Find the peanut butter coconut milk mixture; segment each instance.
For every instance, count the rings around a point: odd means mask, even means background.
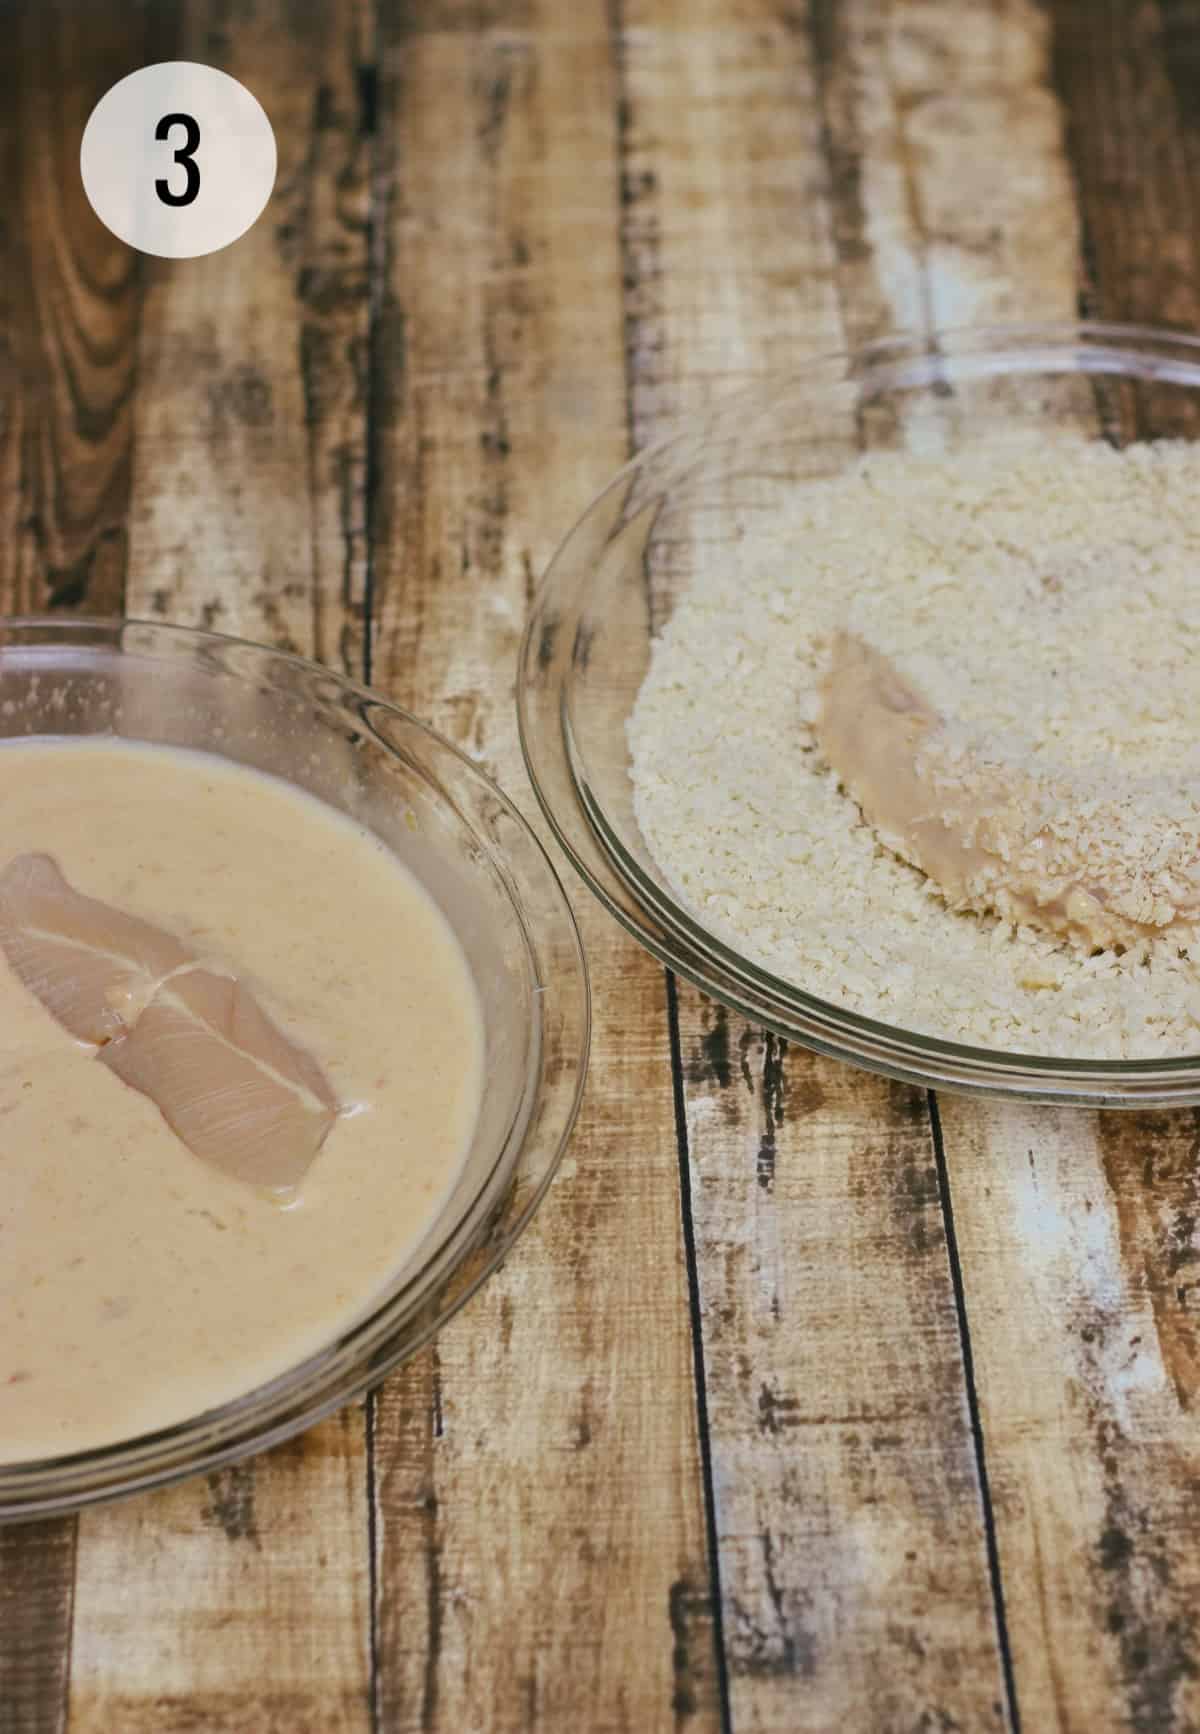
[[[1200,448],[1186,441],[1136,445],[1121,451],[1076,436],[1021,436],[958,456],[870,455],[833,480],[797,485],[767,536],[749,534],[727,566],[705,565],[680,599],[655,651],[628,729],[638,824],[666,880],[707,926],[754,961],[816,995],[913,1031],[1012,1052],[1113,1060],[1196,1054],[1200,1041]]]
[[[95,741],[0,745],[0,1463],[92,1448],[167,1426],[245,1393],[327,1344],[371,1305],[418,1247],[462,1168],[481,1103],[483,1023],[470,969],[451,929],[419,883],[366,831],[283,782],[199,753]]]

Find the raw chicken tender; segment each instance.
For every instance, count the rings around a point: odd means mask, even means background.
[[[954,909],[997,913],[1018,924],[1040,927],[1090,949],[1132,945],[1175,928],[1189,929],[1200,915],[1200,845],[1195,808],[1186,790],[1163,792],[1162,825],[1149,829],[1134,819],[1116,775],[1110,780],[1116,792],[1099,794],[1083,776],[1020,765],[988,752],[937,712],[888,658],[853,634],[841,632],[834,637],[830,666],[821,687],[816,733],[823,752],[888,848],[928,874]]]
[[[47,854],[22,854],[0,874],[0,948],[20,980],[73,1036],[96,1047],[98,1061],[156,1104],[173,1131],[194,1154],[242,1180],[283,1191],[297,1188],[337,1117],[338,1104],[319,1065],[276,1027],[241,981],[206,969],[170,933],[74,890]]]

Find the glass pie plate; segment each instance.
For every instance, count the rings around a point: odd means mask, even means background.
[[[319,666],[242,641],[188,629],[133,621],[0,620],[0,737],[104,735],[205,750],[286,779],[371,828],[422,882],[452,925],[470,963],[483,1011],[487,1081],[480,1116],[461,1176],[423,1241],[365,1315],[309,1358],[247,1395],[156,1433],[90,1451],[38,1461],[0,1464],[0,1521],[30,1518],[149,1488],[269,1447],[356,1397],[425,1343],[496,1270],[529,1222],[554,1175],[576,1117],[587,1065],[591,1007],[586,966],[572,914],[555,871],[527,824],[491,781],[448,743],[407,713]]]
[[[1134,439],[1195,437],[1200,431],[1200,337],[1144,328],[1077,324],[971,330],[885,340],[853,355],[830,355],[718,404],[620,471],[559,547],[537,596],[522,647],[518,681],[519,720],[526,763],[545,814],[574,866],[600,901],[654,956],[716,1000],[784,1038],[873,1071],[925,1086],[1049,1103],[1125,1108],[1200,1103],[1200,1053],[1166,1060],[1078,1060],[959,1045],[859,1015],[770,972],[715,934],[677,897],[653,859],[635,818],[625,727],[648,666],[652,645],[696,569],[723,558],[748,531],[759,536],[794,484],[837,474],[865,450],[910,447],[953,452],[1028,429],[1080,432],[1118,444]]]

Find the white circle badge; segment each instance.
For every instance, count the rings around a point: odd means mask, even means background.
[[[88,200],[103,223],[118,237],[141,252],[168,258],[197,257],[230,245],[256,221],[271,196],[278,158],[273,129],[260,103],[243,84],[216,68],[188,61],[170,61],[141,68],[113,85],[94,107],[84,132],[80,152],[81,177]]]

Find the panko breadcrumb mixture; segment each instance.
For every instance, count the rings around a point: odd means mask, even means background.
[[[1175,1056],[1200,1052],[1200,446],[1176,440],[1126,447],[1061,435],[1012,439],[950,457],[871,453],[831,480],[797,484],[770,526],[697,573],[658,640],[628,728],[637,822],[666,882],[706,926],[757,964],[827,1000],[915,1032],[1010,1052],[1104,1060]]]

